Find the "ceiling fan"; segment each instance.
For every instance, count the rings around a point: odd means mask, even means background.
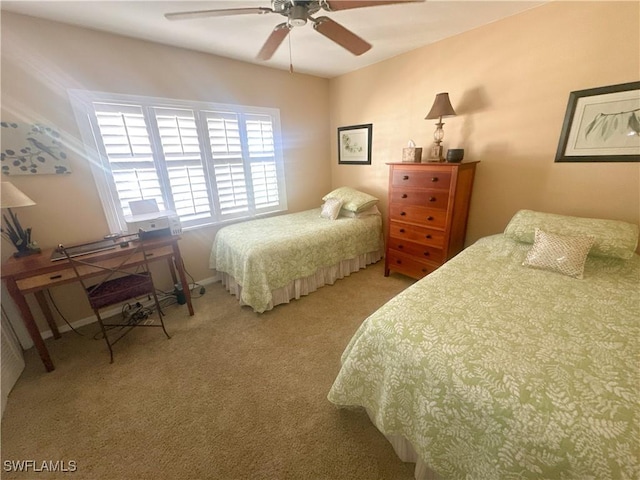
[[[287,17],[287,21],[276,25],[259,52],[257,58],[264,61],[269,60],[287,36],[293,27],[304,26],[309,19],[313,24],[313,28],[318,32],[341,46],[355,55],[361,55],[373,47],[369,43],[327,16],[312,17],[317,11],[324,10],[328,12],[350,9],[391,4],[423,2],[425,0],[271,0],[271,7],[249,7],[218,9],[168,13],[164,16],[169,20],[183,20],[196,18],[252,14],[261,14],[276,13]]]

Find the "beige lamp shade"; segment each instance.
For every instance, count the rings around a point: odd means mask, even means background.
[[[448,93],[439,93],[437,94],[432,107],[425,119],[438,119],[444,117],[455,116],[456,114],[450,102],[449,98]]]
[[[1,182],[0,187],[0,208],[10,208],[31,206],[36,205],[36,203],[11,183],[9,182]]]

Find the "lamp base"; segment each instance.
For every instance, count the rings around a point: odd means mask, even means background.
[[[14,253],[13,256],[15,258],[19,258],[27,256],[34,254],[41,253],[41,249],[37,247],[35,248],[30,248],[26,250],[21,250]]]
[[[442,162],[444,161],[443,152],[443,147],[440,145],[433,145],[429,150],[429,152],[427,160],[429,162]]]

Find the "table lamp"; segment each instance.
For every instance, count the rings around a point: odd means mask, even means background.
[[[438,93],[435,99],[432,108],[424,119],[438,119],[437,127],[434,133],[434,144],[430,151],[429,158],[433,161],[444,161],[443,148],[441,144],[444,135],[442,119],[444,117],[455,116],[456,114],[450,102],[448,93]]]
[[[35,205],[35,202],[22,192],[10,182],[1,182],[0,189],[0,207],[8,210],[8,215],[3,213],[3,224],[1,230],[2,236],[10,241],[14,245],[17,250],[13,257],[21,257],[41,252],[40,250],[31,239],[31,228],[23,229],[16,214],[12,212],[11,208],[23,207]]]

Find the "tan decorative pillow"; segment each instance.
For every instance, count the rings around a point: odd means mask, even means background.
[[[322,207],[320,216],[328,219],[335,220],[338,216],[340,212],[343,202],[336,198],[330,198],[325,201]]]
[[[583,278],[584,267],[587,256],[595,240],[593,236],[569,236],[545,232],[536,227],[533,245],[527,255],[523,265],[557,272],[566,275],[577,278]]]

